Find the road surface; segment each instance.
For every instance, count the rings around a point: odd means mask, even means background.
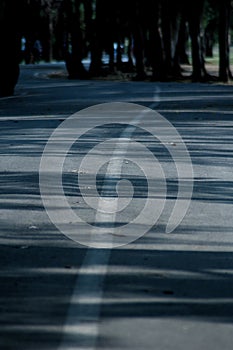
[[[1,224],[0,240],[1,282],[0,305],[0,349],[5,350],[31,350],[106,349],[163,350],[232,349],[233,319],[233,176],[233,87],[219,84],[162,83],[98,81],[73,81],[63,78],[49,79],[46,74],[63,70],[63,64],[22,66],[20,80],[13,97],[0,99]],[[39,184],[39,170],[42,154],[47,142],[53,131],[73,114],[95,104],[116,102],[131,103],[153,108],[176,128],[187,146],[193,165],[193,191],[191,204],[181,224],[171,233],[164,232],[177,192],[177,178],[165,152],[160,151],[158,157],[167,172],[167,201],[163,212],[157,223],[143,236],[131,243],[115,248],[89,248],[69,239],[50,221],[42,201]],[[72,207],[87,221],[92,214],[77,188],[77,166],[84,154],[105,135],[97,130],[82,141],[67,161],[63,177],[64,189]],[[129,162],[128,167],[135,178],[138,197],[143,198],[146,193],[146,185],[134,171],[133,165]],[[154,141],[145,133],[140,136],[152,150]],[[111,126],[107,131],[108,136],[114,137],[117,128]],[[130,221],[133,214],[129,211],[123,219]],[[98,158],[105,156],[99,151]]]

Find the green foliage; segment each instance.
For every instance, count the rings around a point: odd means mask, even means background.
[[[209,23],[213,21],[217,21],[218,17],[218,4],[217,0],[206,0],[204,4],[204,8],[203,23],[204,27],[206,27]]]

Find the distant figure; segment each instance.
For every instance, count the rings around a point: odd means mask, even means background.
[[[21,62],[25,61],[26,63],[26,38],[23,36],[21,39]]]
[[[37,63],[41,60],[42,54],[42,47],[41,43],[39,39],[36,39],[33,46],[33,63]]]

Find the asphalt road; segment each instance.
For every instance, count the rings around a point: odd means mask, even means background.
[[[228,350],[232,349],[233,331],[233,204],[233,86],[217,84],[164,83],[97,81],[70,81],[64,78],[47,79],[47,74],[65,69],[61,64],[22,67],[20,80],[13,97],[0,99],[0,162],[1,206],[0,237],[0,277],[1,281],[0,306],[0,349],[5,350],[62,350],[75,349],[194,350]],[[122,218],[110,216],[112,221],[106,227],[105,216],[97,219],[85,201],[77,185],[80,160],[97,144],[103,141],[105,137],[130,139],[138,132],[141,140],[156,154],[166,174],[167,193],[165,207],[160,217],[147,233],[133,242],[114,248],[103,247],[93,248],[82,245],[63,234],[50,220],[42,202],[39,183],[39,171],[42,154],[51,134],[74,113],[99,103],[131,103],[151,108],[159,113],[179,132],[191,157],[193,169],[193,190],[191,203],[183,220],[172,233],[166,233],[166,225],[178,193],[178,178],[171,157],[148,134],[117,125],[111,114],[108,127],[96,129],[86,133],[79,144],[72,149],[64,164],[63,182],[65,194],[71,207],[85,221],[101,223],[97,231],[107,236],[112,224],[117,225],[130,220],[142,209],[139,204],[147,195],[147,183],[131,161],[124,162],[130,178],[136,188],[137,205],[130,208]],[[105,182],[106,167],[100,167],[98,196],[102,190],[105,197],[116,198],[116,180],[114,176],[117,162],[107,168],[114,180]],[[104,151],[97,150],[93,168],[99,162],[106,163]],[[91,189],[88,176],[93,175],[91,166],[90,173],[82,173],[87,192]],[[53,150],[57,156],[63,151],[64,143],[58,142]],[[66,219],[66,213],[55,205],[54,209],[62,221]],[[84,125],[92,127],[93,112],[86,117]],[[173,149],[177,147],[176,141],[172,139],[167,141]],[[141,226],[138,222],[131,230],[130,235]],[[186,196],[189,178],[183,189]],[[54,181],[50,179],[47,185],[52,186]],[[133,157],[141,157],[135,150]],[[50,162],[56,162],[56,156]],[[56,185],[53,189],[56,197]]]

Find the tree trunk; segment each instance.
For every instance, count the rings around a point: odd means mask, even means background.
[[[230,21],[231,5],[231,1],[229,0],[221,0],[219,3],[219,54],[220,58],[219,67],[219,79],[224,82],[230,81],[228,80],[232,78],[232,75],[230,69],[229,47],[229,35]]]
[[[166,72],[164,52],[163,42],[159,25],[159,15],[160,1],[150,0],[150,8],[148,14],[149,36],[149,44],[150,60],[152,68],[152,81],[164,81],[166,78]]]
[[[165,55],[165,61],[166,73],[167,77],[177,75],[177,69],[176,71],[177,66],[175,64],[175,58],[176,48],[179,36],[179,32],[181,16],[180,6],[179,1],[174,2],[170,2],[170,0],[163,0],[162,3],[162,30]]]
[[[212,58],[213,56],[213,50],[215,42],[215,33],[217,28],[217,24],[216,19],[212,19],[208,24],[206,28],[205,29],[204,37],[205,43],[205,53],[206,57],[208,57]]]
[[[50,8],[48,14],[48,24],[49,28],[48,32],[49,36],[48,40],[49,48],[49,61],[50,63],[53,59],[53,32],[54,28],[53,27],[53,23],[52,8]]]
[[[175,60],[175,64],[178,70],[179,68],[180,70],[180,64],[190,64],[189,61],[188,55],[186,50],[187,46],[188,38],[187,19],[184,16],[184,14],[182,14],[179,32],[178,40],[176,48]]]
[[[192,77],[193,81],[201,81],[205,78],[207,74],[205,69],[201,41],[201,20],[203,12],[204,0],[197,0],[188,4],[187,12],[188,16],[190,33],[192,45],[192,60],[193,70]]]
[[[146,75],[144,68],[145,43],[144,36],[143,18],[144,10],[142,2],[142,0],[135,0],[134,9],[131,10],[135,12],[134,13],[132,27],[134,43],[134,54],[136,62],[136,69],[137,75],[134,80],[141,80],[145,79]]]
[[[15,86],[17,82],[19,74],[20,50],[20,39],[17,33],[17,29],[18,25],[17,16],[19,16],[18,1],[16,0],[7,0],[1,1],[0,8],[0,40],[1,44],[0,65],[0,96],[8,96],[13,95]]]
[[[67,70],[69,74],[69,79],[85,79],[89,77],[82,63],[83,54],[84,50],[84,46],[82,33],[80,19],[80,0],[75,0],[73,9],[71,3],[70,15],[71,27],[70,25],[71,53],[67,47],[66,58],[65,56]]]
[[[91,62],[89,70],[90,75],[93,76],[98,76],[102,74],[102,52],[103,48],[102,41],[102,36],[104,35],[103,26],[103,21],[104,9],[104,5],[103,0],[96,0],[95,17],[92,22],[90,33],[90,40],[91,58]]]

